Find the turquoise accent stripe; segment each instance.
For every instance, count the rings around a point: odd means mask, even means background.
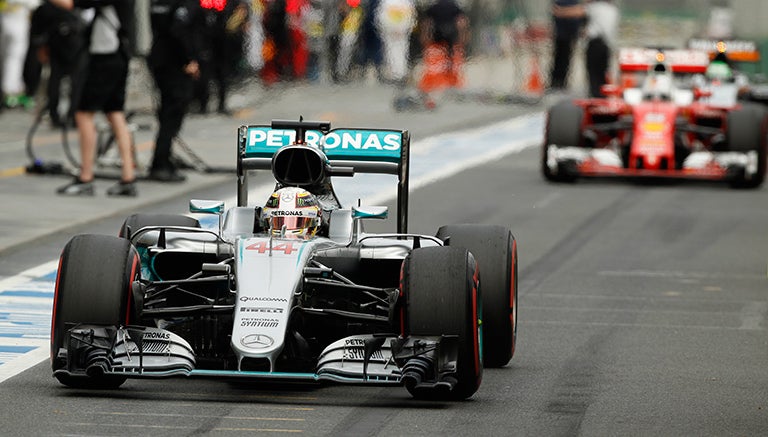
[[[299,263],[302,258],[302,254],[305,249],[305,248],[309,245],[305,243],[301,243],[301,244],[298,255],[296,259],[296,265],[298,268],[299,264]]]
[[[311,380],[315,381],[319,380],[319,375],[312,373],[299,373],[277,372],[249,371],[227,371],[213,370],[197,369],[190,372],[190,376],[227,376],[250,377],[258,377],[281,378],[304,380]]]

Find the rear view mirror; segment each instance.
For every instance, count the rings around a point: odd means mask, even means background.
[[[189,210],[191,213],[210,214],[222,214],[224,211],[224,201],[214,200],[203,200],[193,199],[189,201]]]
[[[695,87],[693,91],[694,93],[694,99],[697,100],[704,98],[711,97],[713,92],[709,90],[705,90],[698,87]]]
[[[367,218],[386,219],[388,215],[388,207],[384,206],[358,206],[352,208],[352,217],[356,219],[363,218]]]

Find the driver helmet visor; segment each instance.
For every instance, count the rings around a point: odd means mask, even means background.
[[[294,216],[274,216],[270,218],[270,227],[274,232],[278,233],[285,229],[286,232],[299,233],[313,227],[314,217]]]

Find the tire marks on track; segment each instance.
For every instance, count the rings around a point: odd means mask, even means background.
[[[583,246],[597,235],[622,212],[641,202],[642,198],[647,196],[647,192],[637,189],[630,189],[627,193],[585,219],[583,223],[569,232],[565,238],[555,245],[551,249],[520,272],[520,296],[535,292],[546,278],[553,275],[569,259],[577,254]]]
[[[555,436],[578,435],[586,412],[598,393],[604,369],[611,364],[605,356],[604,351],[610,348],[610,340],[619,330],[615,327],[633,323],[637,317],[638,312],[616,312],[609,323],[586,327],[589,333],[587,340],[575,348],[576,352],[565,360],[554,381],[539,413],[541,419],[536,421],[542,428],[539,434]],[[520,271],[520,297],[539,292],[545,279],[556,274],[570,259],[578,255],[582,248],[616,220],[617,216],[634,205],[641,204],[642,199],[648,192],[636,189],[631,189],[625,194],[588,217],[571,232],[542,256]]]

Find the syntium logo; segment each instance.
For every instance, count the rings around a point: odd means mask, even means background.
[[[250,327],[269,328],[273,328],[279,326],[279,320],[271,318],[242,318],[240,326],[243,327]]]

